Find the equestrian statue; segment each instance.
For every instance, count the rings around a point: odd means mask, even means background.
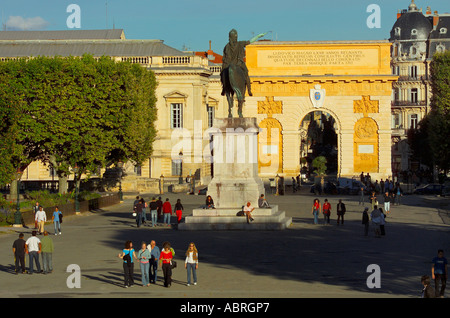
[[[244,61],[245,55],[245,46],[252,43],[268,33],[259,34],[248,41],[238,41],[238,35],[236,30],[232,29],[229,33],[229,43],[225,46],[223,54],[223,62],[221,76],[222,88],[222,96],[226,95],[228,103],[228,117],[232,119],[232,111],[234,100],[234,96],[235,94],[238,102],[238,114],[241,119],[243,117],[242,108],[245,101],[245,92],[248,91],[249,96],[252,96],[250,79],[248,74],[248,70]]]

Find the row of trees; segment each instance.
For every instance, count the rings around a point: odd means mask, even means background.
[[[130,160],[140,164],[151,155],[153,142],[156,136],[155,121],[157,117],[155,89],[157,85],[154,73],[138,65],[127,62],[116,62],[105,56],[96,60],[90,54],[79,57],[41,57],[4,62],[0,62],[0,184],[4,185],[12,182],[16,179],[17,171],[22,171],[32,162],[38,160],[51,164],[60,179],[60,191],[67,189],[67,178],[77,167],[76,182],[79,182],[81,175],[93,172],[111,163]]]
[[[430,66],[432,95],[431,104],[431,111],[426,117],[422,119],[417,129],[413,129],[409,131],[408,140],[414,157],[424,164],[430,167],[436,166],[440,171],[447,175],[450,169],[450,51],[435,54]]]

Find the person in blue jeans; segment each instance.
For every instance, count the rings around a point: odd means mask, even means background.
[[[140,265],[142,283],[143,287],[147,287],[150,286],[149,271],[149,270],[151,255],[150,251],[147,248],[147,244],[143,241],[141,245],[141,250],[138,251],[137,257],[139,261]]]
[[[55,235],[59,234],[57,233],[61,234],[61,222],[62,214],[58,207],[56,205],[55,210],[53,213],[52,220],[54,223]]]
[[[432,263],[432,277],[435,282],[435,296],[437,297],[444,298],[444,294],[446,286],[446,282],[448,277],[448,264],[447,260],[444,256],[444,251],[439,248],[437,256],[433,258]]]
[[[186,252],[185,267],[187,270],[187,286],[190,286],[191,282],[191,273],[192,271],[193,281],[194,285],[197,285],[197,276],[196,271],[198,268],[198,252],[196,247],[194,243],[192,242],[191,242]]]
[[[157,223],[157,214],[158,204],[156,201],[155,197],[154,196],[149,204],[149,206],[151,217],[152,223],[152,227],[155,227]]]
[[[147,247],[151,254],[149,269],[149,273],[150,283],[156,284],[157,278],[158,261],[160,256],[160,250],[158,246],[156,246],[156,243],[153,239],[150,244]]]
[[[312,213],[314,216],[314,224],[318,224],[318,218],[319,214],[321,211],[321,207],[319,199],[315,198],[314,201],[312,209]]]
[[[34,261],[36,264],[38,273],[41,273],[41,269],[39,259],[39,254],[41,253],[42,249],[41,241],[37,238],[36,233],[37,235],[36,231],[32,231],[32,236],[26,241],[25,246],[25,251],[29,256],[29,264],[30,262],[28,274],[33,274],[34,270]]]

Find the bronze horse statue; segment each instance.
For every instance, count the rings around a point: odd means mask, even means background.
[[[231,65],[223,70],[223,90],[227,98],[228,104],[228,117],[232,119],[232,110],[234,106],[234,97],[236,96],[238,103],[238,115],[241,119],[243,116],[242,110],[245,100],[245,93],[247,89],[247,85],[245,75],[243,70],[239,67],[235,65]]]

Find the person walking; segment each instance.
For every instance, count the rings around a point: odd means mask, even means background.
[[[19,264],[20,262],[21,272],[22,274],[26,272],[25,263],[25,253],[26,247],[25,245],[26,243],[24,239],[24,234],[20,233],[18,239],[14,241],[12,247],[13,253],[15,260],[15,274],[17,275],[19,271]]]
[[[444,251],[439,248],[437,256],[433,258],[432,263],[432,278],[435,283],[435,296],[437,297],[444,298],[444,294],[446,287],[446,283],[448,276],[448,264],[447,260],[444,256]]]
[[[346,207],[344,203],[343,204],[342,199],[339,199],[339,201],[337,205],[337,225],[341,224],[344,225],[344,215],[346,211]]]
[[[310,213],[314,215],[314,224],[318,224],[318,216],[321,211],[321,207],[319,199],[315,198],[313,204],[312,209],[312,213]]]
[[[171,248],[171,246],[169,242],[164,242],[163,245],[163,250],[161,251],[159,260],[162,264],[162,268],[164,277],[164,287],[168,287],[167,288],[171,286],[172,278],[171,280],[172,272],[172,264],[173,254]]]
[[[36,236],[36,231],[32,231],[32,235],[31,237],[27,239],[25,247],[26,247],[26,252],[29,256],[29,264],[30,262],[28,274],[30,274],[30,275],[34,273],[34,262],[35,262],[37,269],[38,273],[41,273],[41,269],[39,259],[39,255],[41,252],[42,248],[40,239]]]
[[[143,218],[143,210],[144,206],[141,200],[139,200],[136,204],[135,206],[136,218],[137,227],[139,228],[141,226]]]
[[[376,204],[376,200],[377,201],[376,195],[374,191],[372,191],[371,194],[370,199],[371,207],[372,211],[373,211]]]
[[[162,199],[160,196],[156,202],[157,204],[158,209],[157,207],[157,217],[160,222],[162,221],[162,213],[163,215],[162,210],[163,204]]]
[[[49,235],[47,231],[44,231],[44,236],[41,240],[42,251],[41,252],[43,267],[43,273],[46,274],[52,273],[53,269],[52,262],[52,256],[54,251],[54,247],[53,242]]]
[[[141,201],[140,199],[142,206],[142,223],[145,224],[146,224],[147,219],[146,214],[148,205],[147,202],[143,199],[145,198],[141,198]]]
[[[134,281],[133,277],[134,273],[134,267],[133,258],[137,259],[137,257],[133,248],[133,246],[132,241],[126,241],[125,244],[123,251],[117,256],[123,260],[124,278],[124,288],[132,287],[134,285]]]
[[[324,225],[330,224],[331,206],[331,205],[326,198],[322,207],[322,212],[324,216]]]
[[[181,221],[182,216],[182,212],[184,208],[182,204],[180,199],[177,199],[177,201],[174,207],[174,213],[176,214],[177,218],[177,223],[179,224]]]
[[[156,243],[153,239],[147,247],[151,254],[149,270],[149,277],[150,283],[156,284],[157,278],[157,274],[158,264],[160,256],[160,250],[158,246],[156,246]]]
[[[198,268],[198,252],[196,247],[194,243],[192,242],[191,242],[188,247],[186,254],[185,265],[185,269],[187,269],[187,286],[190,286],[191,282],[191,273],[192,271],[193,280],[193,284],[197,286],[197,274],[196,272]]]
[[[374,209],[371,213],[371,217],[373,225],[374,225],[375,237],[380,238],[381,236],[380,228],[381,218],[381,213],[376,205],[375,207],[374,205]]]
[[[52,216],[52,220],[54,224],[55,235],[57,235],[59,233],[61,236],[61,226],[62,212],[60,211],[59,210],[58,206],[56,206]]]
[[[368,209],[370,208],[366,207],[365,208],[362,214],[362,223],[364,226],[364,235],[367,236],[368,236],[369,224],[369,220]]]
[[[389,214],[390,212],[390,208],[391,198],[388,191],[386,191],[384,197],[383,195],[384,201],[384,208],[386,212],[386,214]]]
[[[365,187],[360,187],[359,194],[359,205],[363,205],[364,207],[364,202],[365,200],[364,195],[365,197],[364,188]]]
[[[149,272],[150,266],[151,253],[147,248],[147,244],[144,242],[141,243],[141,248],[138,253],[137,256],[138,259],[140,264],[141,276],[142,285],[143,287],[150,286]]]
[[[40,206],[39,202],[36,202],[34,207],[33,208],[34,215],[35,219],[35,225],[34,229],[37,230],[38,228],[37,226],[36,215],[40,208]]]
[[[168,226],[170,226],[170,220],[172,213],[172,207],[169,201],[169,198],[166,198],[166,200],[163,205],[162,207],[162,211],[164,216],[164,221],[162,222]]]
[[[382,208],[379,208],[380,214],[380,234],[381,236],[385,236],[385,214],[383,212]]]
[[[35,221],[37,222],[38,230],[39,234],[42,234],[44,231],[44,227],[45,223],[47,220],[46,212],[44,211],[42,206],[40,206],[38,211],[35,216]]]
[[[395,205],[400,205],[401,203],[401,197],[403,194],[403,192],[399,183],[397,182],[394,190],[395,198]]]
[[[152,223],[152,227],[155,227],[157,224],[157,215],[158,205],[156,201],[155,197],[153,197],[149,205],[150,212]]]

